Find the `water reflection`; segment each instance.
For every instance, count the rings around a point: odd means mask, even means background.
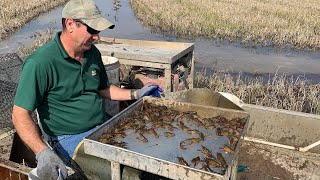
[[[202,38],[196,39],[185,39],[153,32],[150,28],[143,26],[135,16],[128,1],[129,0],[117,0],[111,1],[99,0],[95,0],[103,15],[115,24],[115,28],[111,30],[106,30],[101,32],[101,36],[129,39],[154,40],[163,41],[191,42],[195,42],[196,69],[206,68],[209,72],[213,70],[223,71],[227,71],[232,73],[236,73],[240,71],[246,73],[256,73],[268,75],[270,74],[287,72],[289,74],[303,75],[308,78],[312,79],[314,83],[320,82],[320,53],[316,52],[312,53],[296,52],[288,50],[282,50],[276,53],[274,49],[270,48],[245,48],[238,45],[231,45],[227,43],[216,42]],[[19,46],[31,44],[35,38],[31,36],[37,31],[43,31],[50,27],[54,33],[61,29],[61,15],[62,7],[59,7],[47,13],[42,15],[29,23],[18,32],[13,34],[13,36],[7,40],[0,42],[0,53],[12,52],[16,52]]]

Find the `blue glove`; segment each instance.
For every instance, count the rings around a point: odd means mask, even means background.
[[[137,89],[136,92],[137,99],[139,99],[143,97],[144,96],[160,97],[160,95],[163,91],[158,85],[154,84],[151,84],[147,85],[140,89]]]

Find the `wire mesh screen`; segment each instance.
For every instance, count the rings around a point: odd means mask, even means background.
[[[0,54],[0,134],[4,132],[13,128],[13,125],[11,120],[12,118],[12,112],[13,102],[18,84],[22,67],[23,63],[23,62],[17,54],[13,53],[9,53],[5,54]],[[37,122],[36,112],[32,112],[32,117],[35,122]]]
[[[20,75],[20,73],[23,62],[19,57],[19,56],[14,53],[9,53],[7,54],[0,54],[0,80],[14,83],[18,83]]]
[[[21,69],[23,63],[21,59],[15,54],[14,53],[10,53],[8,54],[0,54],[0,103],[1,101],[0,108],[0,129],[3,130],[8,129],[12,129],[13,127],[11,120],[11,115],[12,111],[13,101],[15,94],[18,82]]]
[[[1,100],[0,111],[0,116],[1,120],[0,124],[0,128],[3,129],[9,128],[10,129],[13,127],[11,121],[11,117],[13,102],[13,100],[15,93],[17,85],[16,83],[9,82],[1,80],[0,81],[0,91],[1,95],[0,102]]]

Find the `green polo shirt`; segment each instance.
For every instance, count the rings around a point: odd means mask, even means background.
[[[105,113],[102,104],[102,99],[97,90],[106,89],[109,85],[108,79],[104,68],[99,50],[93,44],[90,50],[86,51],[83,58],[83,63],[81,64],[67,54],[61,43],[60,39],[61,31],[55,35],[55,39],[41,47],[28,57],[23,66],[21,76],[14,101],[14,104],[27,110],[32,111],[37,109],[43,129],[49,135],[61,135],[82,133],[104,122],[105,118]]]

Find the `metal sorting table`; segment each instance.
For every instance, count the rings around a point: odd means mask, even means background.
[[[172,88],[171,86],[172,82],[171,78],[171,74],[173,66],[180,63],[187,64],[191,69],[188,76],[187,82],[190,89],[193,88],[194,70],[194,44],[192,43],[163,42],[161,41],[152,41],[136,40],[120,39],[101,37],[99,41],[95,46],[100,50],[102,56],[111,56],[115,57],[119,59],[120,64],[132,66],[138,66],[161,69],[164,69],[165,82],[166,86],[164,89],[167,92],[171,92]]]
[[[210,172],[191,167],[180,165],[177,161],[177,156],[181,156],[185,158],[186,161],[189,161],[197,155],[194,153],[200,154],[198,146],[194,151],[189,152],[181,150],[178,145],[171,145],[169,140],[162,137],[150,141],[151,138],[148,138],[149,142],[146,144],[141,144],[129,143],[131,137],[131,141],[137,141],[133,135],[127,135],[127,140],[128,144],[127,149],[99,142],[100,137],[122,120],[127,117],[129,117],[146,102],[157,105],[163,105],[174,110],[178,110],[180,112],[195,111],[200,116],[204,118],[215,117],[220,115],[228,119],[241,118],[246,118],[247,121],[243,131],[241,133],[241,137],[243,137],[247,126],[249,117],[248,113],[244,111],[198,105],[167,100],[148,97],[144,97],[105,123],[98,129],[84,139],[84,149],[87,154],[111,161],[111,165],[112,179],[120,179],[120,164],[126,165],[137,169],[155,174],[172,179],[235,179],[237,171],[237,162],[239,149],[243,138],[239,139],[234,151],[230,157],[225,158],[228,166],[224,174],[214,172]],[[213,142],[206,142],[206,146],[211,150],[214,155],[218,151],[222,152],[221,149],[217,149],[213,148],[218,144],[209,144]],[[221,142],[214,142],[219,144],[227,142],[227,137]],[[177,138],[183,134],[181,133],[175,133]],[[159,136],[163,136],[160,132]]]

